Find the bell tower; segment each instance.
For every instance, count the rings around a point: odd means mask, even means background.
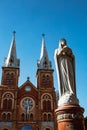
[[[18,57],[17,59],[16,47],[15,36],[15,32],[14,30],[12,40],[9,51],[7,58],[5,58],[3,67],[2,68],[2,76],[0,90],[1,95],[0,99],[1,103],[0,108],[0,129],[2,126],[2,128],[7,130],[8,129],[16,130],[16,124],[15,120],[16,122],[17,110],[17,104],[18,88],[18,82],[20,71],[20,63]]]
[[[19,72],[20,74],[19,70],[20,62],[18,58],[17,60],[16,46],[15,37],[15,33],[16,33],[14,30],[11,44],[7,58],[5,58],[4,65],[2,68],[2,79],[1,84],[4,85],[8,86],[10,88],[17,88],[18,84]]]
[[[53,84],[53,71],[55,70],[52,69],[52,65],[50,60],[49,59],[46,47],[45,43],[45,39],[44,36],[46,35],[42,34],[42,45],[41,50],[40,59],[37,63],[37,82],[38,80],[37,85],[38,89],[43,89],[43,88],[48,89],[52,88],[51,89],[54,87]]]
[[[37,63],[37,87],[39,94],[39,104],[38,102],[39,106],[39,120],[41,120],[41,128],[39,129],[54,129],[56,130],[56,126],[54,126],[55,122],[55,116],[54,109],[56,109],[56,98],[54,86],[54,81],[53,74],[54,70],[52,69],[52,65],[50,60],[49,59],[45,43],[45,39],[44,36],[46,35],[42,34],[42,45],[41,50],[40,59]]]

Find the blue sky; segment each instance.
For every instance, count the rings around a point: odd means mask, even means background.
[[[54,81],[56,90],[58,90],[57,77],[55,68],[54,57],[54,52],[57,47],[58,49],[58,43],[61,38],[65,38],[69,47],[72,48],[73,52],[75,56],[76,68],[76,83],[77,95],[80,101],[80,105],[85,108],[85,111],[84,115],[87,116],[87,99],[86,101],[87,93],[87,75],[86,77],[87,71],[87,19],[87,1],[85,0],[0,0],[0,53],[0,67],[4,66],[3,65],[5,56],[6,58],[8,53],[8,52],[12,38],[12,33],[14,29],[16,32],[16,39],[17,55],[20,60],[21,64],[20,65],[20,73],[19,86],[26,81],[28,76],[30,77],[30,81],[36,86],[36,76],[35,78],[37,67],[37,60],[39,59],[40,55],[42,35],[42,33],[45,33],[45,40],[49,58],[52,61],[52,65],[54,70]],[[1,79],[2,72],[2,68],[1,67],[0,71],[0,77]]]

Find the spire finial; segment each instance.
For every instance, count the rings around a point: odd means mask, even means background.
[[[14,29],[13,34],[14,39],[15,37],[16,31]]]
[[[46,35],[43,33],[42,36],[43,37]]]
[[[49,60],[47,51],[45,43],[45,37],[44,39],[45,34],[43,32],[42,37],[42,45],[41,50],[40,59],[37,64],[39,70],[40,69],[51,69],[51,62]]]
[[[8,55],[5,61],[5,66],[8,67],[12,67],[19,68],[20,61],[19,60],[18,58],[17,60],[16,48],[15,35],[16,31],[13,31],[13,34],[11,43]]]
[[[29,75],[27,78],[27,81],[31,80],[30,79]]]

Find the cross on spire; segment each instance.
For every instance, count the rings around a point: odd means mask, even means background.
[[[14,39],[15,37],[16,31],[14,29],[13,34]]]
[[[44,35],[46,34],[42,33],[42,37],[46,36]]]
[[[30,77],[27,77],[28,82],[30,79]]]

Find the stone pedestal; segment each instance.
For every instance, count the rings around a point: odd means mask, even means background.
[[[82,108],[78,105],[64,105],[59,107],[57,107],[59,108],[55,110],[57,117],[58,130],[85,130],[84,122],[84,118],[83,115],[84,109]]]

